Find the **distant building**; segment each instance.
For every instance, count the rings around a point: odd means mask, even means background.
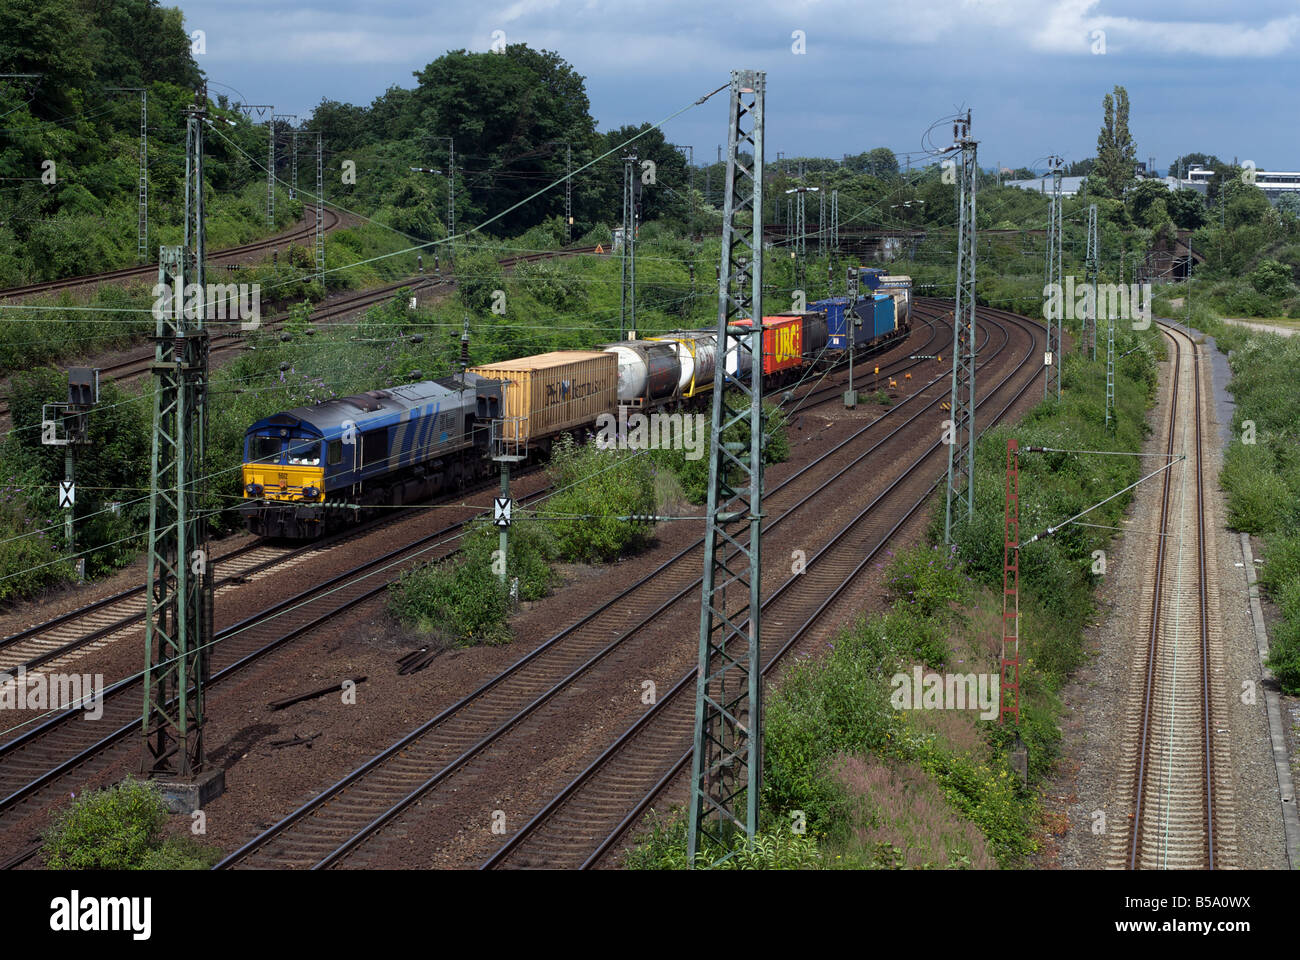
[[[1005,181],[1003,185],[1047,194],[1053,190],[1053,179],[1050,174],[1042,177],[1026,180]],[[1061,191],[1063,196],[1074,196],[1078,194],[1087,178],[1080,176],[1078,177],[1063,177]]]
[[[1300,193],[1300,172],[1286,172],[1257,170],[1255,174],[1255,186],[1262,190],[1270,203],[1276,204],[1278,198],[1287,193]],[[1167,177],[1164,180],[1169,189],[1192,189],[1204,195],[1214,174],[1213,170],[1200,165],[1194,165],[1187,173],[1185,178]]]
[[[1147,173],[1144,163],[1139,162],[1134,170],[1137,179],[1154,179],[1163,182],[1168,190],[1191,189],[1205,195],[1210,181],[1214,174],[1214,170],[1195,164],[1182,179],[1175,176],[1156,177]],[[1300,193],[1300,172],[1289,172],[1257,170],[1255,176],[1255,186],[1262,190],[1270,203],[1275,204],[1281,195]],[[1046,194],[1052,190],[1052,179],[1050,175],[1032,179],[1004,181],[1004,185]],[[1062,182],[1062,196],[1074,196],[1083,191],[1087,177],[1063,177]]]

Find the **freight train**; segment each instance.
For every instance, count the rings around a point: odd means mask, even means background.
[[[597,346],[594,350],[553,352],[467,369],[458,375],[371,391],[285,411],[255,422],[245,432],[242,474],[244,498],[238,509],[252,534],[307,540],[376,512],[378,508],[416,502],[485,478],[494,470],[492,451],[513,450],[522,456],[544,458],[557,435],[588,430],[602,413],[617,415],[621,406],[648,412],[703,409],[714,383],[718,354],[716,329],[678,331]],[[911,279],[874,271],[864,277],[870,295],[815,301],[807,310],[763,317],[762,370],[765,388],[793,383],[811,369],[838,364],[852,343],[856,351],[874,351],[907,336],[910,327]],[[753,367],[748,341],[726,348],[725,377],[747,380]]]

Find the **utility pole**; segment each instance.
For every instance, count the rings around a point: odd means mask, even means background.
[[[267,172],[268,176],[267,183],[268,191],[267,224],[268,228],[274,228],[274,196],[275,174],[275,117],[273,113],[268,120],[268,155]]]
[[[827,240],[826,193],[824,189],[821,189],[818,196],[819,202],[818,241],[818,252],[819,258],[824,258],[827,254]]]
[[[446,176],[448,187],[448,194],[446,224],[447,230],[447,256],[450,264],[454,259],[455,215],[455,165],[454,138],[446,135],[430,135],[432,139],[447,140],[449,153],[446,171]]]
[[[635,339],[635,241],[637,221],[636,211],[639,200],[639,180],[637,176],[637,155],[629,154],[624,157],[623,236],[622,258],[620,328],[619,341],[624,340],[629,330]]]
[[[954,124],[954,142],[947,152],[960,151],[959,216],[953,338],[953,368],[950,402],[951,414],[945,512],[945,543],[952,543],[955,502],[959,510],[964,485],[965,512],[968,518],[973,512],[975,443],[976,373],[975,331],[976,317],[976,241],[977,143],[970,135],[971,116],[969,112]]]
[[[289,198],[296,199],[296,184],[297,180],[296,171],[297,133],[296,129],[291,128],[292,132],[293,155],[291,159],[291,184]],[[273,114],[272,118],[273,130],[275,120],[290,120],[297,121],[297,115],[291,114]],[[276,136],[273,132],[272,158],[274,158],[274,149]],[[271,168],[274,169],[274,163]]]
[[[274,182],[274,105],[262,104],[237,104],[239,108],[245,117],[251,119],[252,111],[257,111],[258,116],[267,116],[268,131],[269,135],[267,173],[268,198],[267,205],[267,227],[273,226]]]
[[[1091,346],[1091,360],[1096,360],[1096,341],[1098,333],[1097,321],[1098,315],[1097,288],[1098,282],[1099,260],[1097,212],[1098,208],[1095,203],[1089,205],[1089,214],[1087,244],[1085,263],[1091,305],[1083,321],[1083,343],[1080,348],[1086,352]]]
[[[693,867],[700,852],[728,860],[738,834],[751,843],[757,829],[762,759],[761,613],[762,393],[762,316],[764,133],[765,72],[738,69],[731,74],[727,166],[719,277],[718,358],[714,373],[709,475],[691,788],[688,827],[688,859]],[[751,369],[748,381],[726,376],[724,357],[749,337]],[[733,424],[748,432],[748,455],[720,439]],[[752,148],[752,164],[741,163],[742,147]],[[752,320],[748,329],[733,324],[744,317]]]
[[[1063,314],[1063,305],[1061,211],[1062,157],[1052,156],[1048,158],[1053,187],[1050,201],[1047,240],[1046,284],[1051,290],[1059,291]],[[1044,381],[1044,400],[1054,394],[1058,400],[1061,393],[1061,348],[1063,316],[1054,319],[1049,316],[1047,322],[1047,354],[1045,358],[1046,374]]]
[[[856,334],[855,327],[859,321],[857,315],[857,303],[859,288],[859,271],[857,267],[850,267],[847,272],[846,285],[847,300],[843,321],[843,326],[847,340],[846,349],[848,356],[848,379],[847,388],[844,394],[844,404],[846,409],[855,409],[857,394],[854,383],[854,358]]]
[[[171,810],[190,814],[222,791],[223,769],[206,770],[203,740],[204,700],[212,637],[212,576],[201,511],[208,369],[208,332],[205,327],[203,168],[203,124],[207,120],[205,91],[199,90],[186,116],[186,179],[184,244],[160,248],[159,282],[171,292],[165,306],[156,310],[154,421],[151,464],[150,524],[145,602],[145,650],[141,772],[158,780]],[[204,304],[196,311],[185,294],[196,283]]]
[[[317,279],[321,287],[322,293],[325,293],[325,241],[323,223],[323,161],[322,138],[320,131],[316,131],[316,201],[315,255]]]
[[[820,192],[818,187],[799,186],[785,190],[786,195],[795,194],[795,219],[794,252],[796,260],[796,289],[806,292],[806,237],[807,233],[805,205],[805,193],[810,192]]]
[[[693,180],[694,174],[693,145],[673,145],[675,149],[683,153],[687,163],[687,187],[686,192],[688,207],[688,233],[693,238],[695,234],[695,208],[693,196]]]
[[[1007,438],[1004,516],[1004,584],[1002,622],[1000,705],[999,723],[1004,722],[1010,713],[1015,723],[1019,722],[1019,570],[1019,521],[1018,498],[1019,483],[1018,444],[1014,438]]]
[[[565,141],[548,141],[546,146],[566,146],[566,168],[564,182],[565,186],[564,241],[566,246],[571,244],[572,240],[573,217],[572,210],[572,157],[571,146]]]
[[[833,257],[838,257],[840,253],[839,215],[838,204],[838,190],[831,190],[831,232],[832,236],[831,245],[831,249]]]
[[[138,201],[138,243],[137,258],[139,263],[144,264],[148,263],[148,154],[147,127],[147,89],[142,87],[111,87],[107,90],[122,92],[135,92],[140,94],[141,110],[139,148]]]
[[[447,137],[449,142],[448,177],[448,214],[447,219],[449,243],[448,259],[454,261],[454,239],[456,232],[455,217],[456,213],[455,200],[455,167],[454,138]]]
[[[1107,361],[1106,380],[1106,399],[1105,406],[1106,426],[1108,430],[1113,430],[1116,424],[1114,408],[1115,402],[1115,356],[1114,333],[1114,316],[1108,311]]]

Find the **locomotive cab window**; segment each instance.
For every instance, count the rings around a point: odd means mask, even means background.
[[[253,458],[258,461],[265,462],[279,462],[282,444],[280,438],[276,437],[258,436],[253,439]]]
[[[337,465],[341,463],[343,458],[343,445],[341,440],[335,440],[328,443],[327,460],[328,465]]]
[[[319,442],[308,439],[297,438],[291,445],[289,452],[289,463],[293,465],[316,466],[320,465],[320,451]]]

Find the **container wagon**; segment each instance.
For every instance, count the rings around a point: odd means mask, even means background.
[[[640,407],[648,407],[670,402],[676,397],[680,385],[681,364],[675,344],[670,342],[642,341],[623,341],[600,346],[602,350],[617,356],[618,404]]]
[[[695,331],[676,331],[649,338],[646,342],[661,342],[673,344],[679,363],[678,396],[685,400],[691,400],[712,389],[716,362],[717,344],[716,330],[699,330]]]
[[[895,319],[897,329],[906,333],[910,330],[910,313],[912,289],[912,277],[904,275],[887,275],[881,277],[878,292],[889,295],[893,298]]]
[[[615,353],[603,351],[558,351],[471,368],[470,372],[480,377],[502,382],[502,441],[529,446],[542,453],[548,452],[554,434],[593,424],[601,413],[616,414],[618,403],[618,358]]]

